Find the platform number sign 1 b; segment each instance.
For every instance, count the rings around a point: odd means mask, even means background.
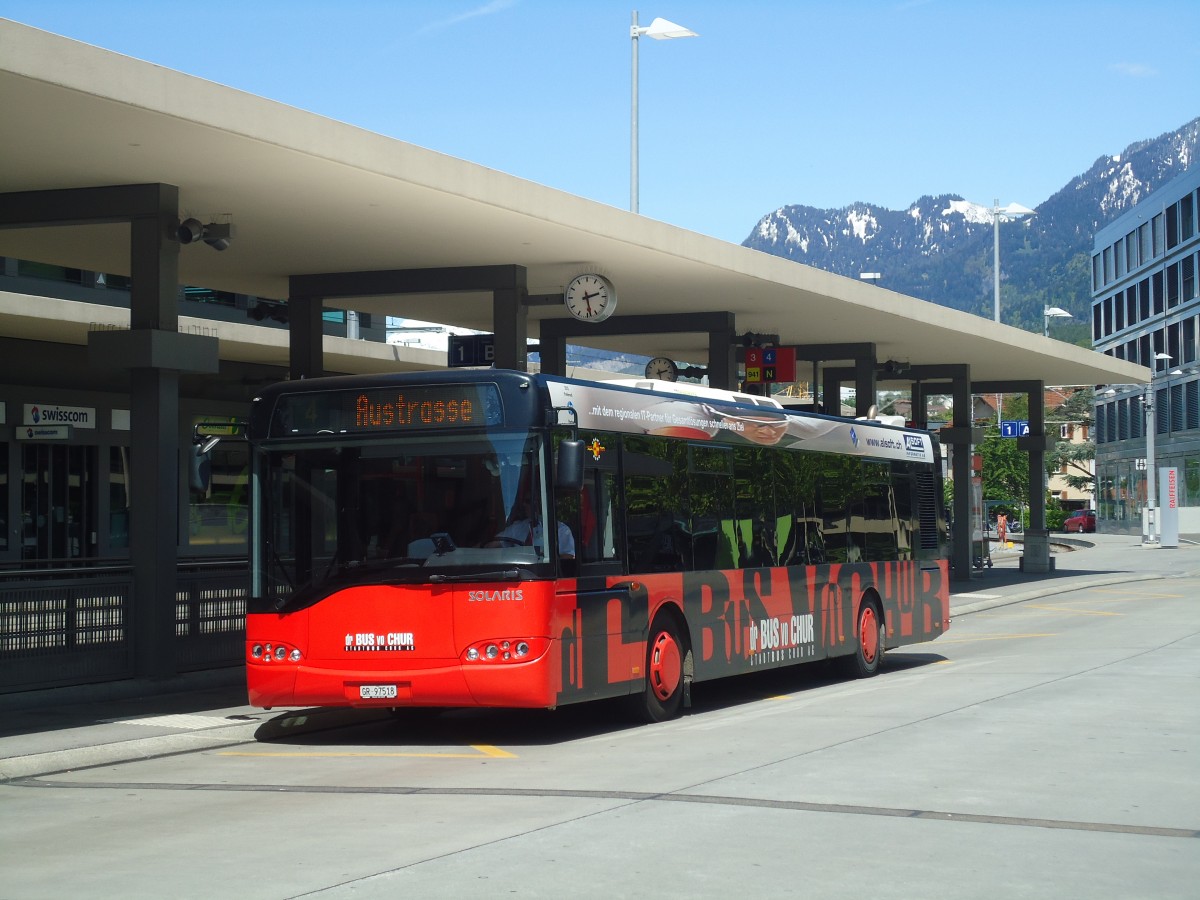
[[[448,367],[468,367],[491,366],[495,362],[494,334],[473,334],[471,335],[451,335],[448,344]]]

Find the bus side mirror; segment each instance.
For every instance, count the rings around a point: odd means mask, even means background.
[[[583,485],[583,459],[585,444],[580,440],[564,440],[559,443],[557,455],[555,485],[556,489],[568,492],[574,492],[580,490]]]

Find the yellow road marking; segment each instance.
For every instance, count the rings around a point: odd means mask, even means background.
[[[1146,599],[1183,599],[1185,595],[1177,593],[1151,592],[1141,593],[1131,595],[1128,590],[1119,591],[1114,589],[1094,589],[1093,592],[1096,593],[1115,595],[1120,599],[1130,601]]]
[[[470,745],[476,753],[390,752],[278,752],[270,751],[220,751],[218,755],[226,756],[292,758],[434,758],[457,759],[502,758],[518,758],[517,755],[490,745]]]
[[[1079,614],[1082,615],[1105,616],[1120,616],[1125,614],[1114,612],[1089,610],[1058,606],[1031,604],[1027,604],[1028,608],[1050,611],[1055,611]]]
[[[1003,640],[1029,638],[1047,637],[1056,636],[1056,633],[1023,633],[1017,634],[983,635],[972,638],[955,639],[951,638],[940,638],[937,643],[939,645],[954,643],[970,643],[980,641]]]

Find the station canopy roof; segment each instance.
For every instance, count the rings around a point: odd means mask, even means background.
[[[7,126],[0,147],[0,193],[157,182],[179,186],[181,216],[232,224],[234,239],[224,253],[199,244],[180,247],[180,278],[186,284],[280,300],[288,298],[288,276],[313,273],[516,264],[527,268],[530,294],[558,294],[575,274],[598,270],[617,284],[620,316],[732,311],[738,333],[779,334],[782,344],[875,343],[879,361],[894,360],[914,366],[969,363],[973,381],[1041,380],[1050,385],[1145,382],[1150,372],[1144,367],[666,224],[211,82],[0,19],[0,102]],[[114,274],[129,271],[129,227],[123,223],[0,229],[0,255]],[[326,305],[491,331],[491,295],[475,293],[344,299]],[[573,344],[702,364],[708,359],[706,333],[570,338]],[[568,317],[561,305],[539,305],[529,308],[529,338],[537,338],[540,319]]]

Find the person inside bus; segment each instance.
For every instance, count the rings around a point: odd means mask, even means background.
[[[542,527],[542,523],[532,512],[532,505],[526,497],[516,503],[509,525],[496,534],[494,539],[484,546],[491,547],[514,546],[525,546],[532,545],[541,551],[544,545]],[[561,520],[557,526],[558,547],[560,559],[575,559],[575,542],[570,528]]]

